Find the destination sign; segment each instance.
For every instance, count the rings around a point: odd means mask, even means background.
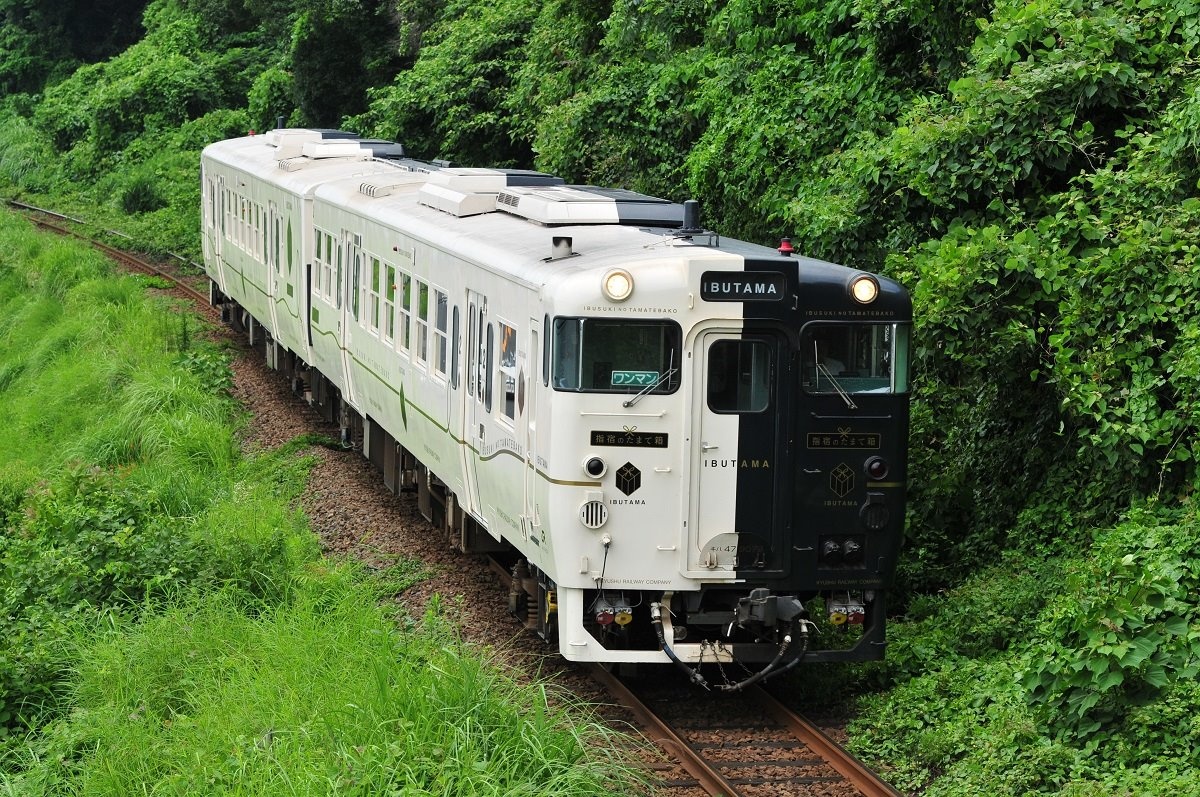
[[[810,432],[807,436],[807,447],[811,449],[861,449],[870,450],[880,448],[881,435],[877,433],[871,433],[855,432],[847,430],[839,430],[835,432]]]
[[[655,432],[641,432],[633,428],[628,428],[621,431],[591,431],[589,435],[589,443],[594,446],[615,446],[649,448],[668,448],[668,434]]]
[[[701,298],[706,301],[781,301],[786,294],[787,280],[785,274],[776,272],[732,272],[710,271],[702,273],[701,282]]]

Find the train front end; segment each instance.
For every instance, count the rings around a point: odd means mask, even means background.
[[[560,648],[567,658],[614,662],[674,661],[702,681],[698,665],[707,663],[757,679],[806,663],[882,658],[887,594],[902,540],[907,456],[910,299],[898,284],[873,274],[747,244],[680,235],[669,258],[647,265],[602,269],[602,296],[550,318],[545,376],[555,391],[549,463],[566,463],[566,472],[551,467],[547,503],[555,520],[558,569],[555,598]],[[744,676],[722,687],[740,689]]]

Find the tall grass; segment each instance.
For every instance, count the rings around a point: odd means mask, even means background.
[[[138,624],[114,628],[81,648],[71,714],[46,734],[43,746],[22,762],[26,774],[5,783],[11,794],[127,795],[131,794],[348,795],[625,795],[640,790],[638,770],[617,752],[602,727],[552,706],[547,686],[521,686],[484,665],[478,655],[464,648],[441,619],[427,615],[421,633],[403,633],[375,604],[373,592],[344,571],[302,586],[291,603],[250,616],[226,593],[212,593],[148,615]]]
[[[422,576],[419,567],[405,561],[369,580],[352,568],[326,562],[296,503],[312,462],[303,440],[247,458],[237,450],[237,412],[227,396],[228,369],[219,351],[204,347],[162,304],[146,300],[137,280],[116,275],[83,245],[33,234],[24,223],[0,212],[0,399],[8,414],[0,429],[0,795],[238,794],[487,795],[625,795],[642,787],[615,741],[546,687],[522,688],[486,666],[436,616],[404,631],[377,604]]]

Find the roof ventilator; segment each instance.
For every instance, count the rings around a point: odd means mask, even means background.
[[[573,251],[573,238],[568,236],[552,236],[552,251],[550,256],[543,259],[543,262],[549,262],[579,256],[579,253]]]

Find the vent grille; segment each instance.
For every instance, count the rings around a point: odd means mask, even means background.
[[[593,500],[585,503],[580,510],[580,519],[582,524],[589,529],[598,529],[606,523],[608,518],[608,510],[606,505],[600,500]]]

